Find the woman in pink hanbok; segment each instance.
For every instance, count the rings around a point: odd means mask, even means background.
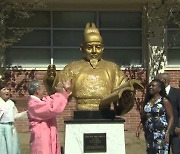
[[[61,154],[60,148],[60,144],[58,138],[57,126],[56,121],[56,116],[63,111],[68,101],[67,100],[69,96],[70,95],[66,92],[70,87],[71,83],[68,81],[63,85],[61,84],[57,85],[56,89],[56,93],[50,96],[43,97],[44,93],[43,88],[39,81],[35,80],[29,83],[28,90],[29,94],[30,94],[28,102],[28,116],[30,124],[30,131],[31,135],[30,142],[30,150],[31,154]]]

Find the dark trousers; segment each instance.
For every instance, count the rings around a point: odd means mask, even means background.
[[[172,154],[180,154],[180,135],[172,135],[174,136],[170,136],[170,145],[172,152]]]

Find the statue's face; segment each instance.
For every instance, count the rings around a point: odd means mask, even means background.
[[[88,42],[90,43],[86,43],[84,46],[84,50],[86,59],[88,60],[97,59],[95,60],[100,60],[102,58],[103,50],[104,50],[103,46],[101,42]]]

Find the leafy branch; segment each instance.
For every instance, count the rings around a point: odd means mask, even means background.
[[[33,12],[31,12],[35,9],[44,7],[44,3],[43,0],[33,0],[28,2],[18,1],[12,0],[14,1],[8,0],[1,0],[0,5],[0,69],[3,69],[4,61],[4,53],[6,48],[10,47],[15,43],[19,41],[24,34],[29,32],[32,31],[32,28],[22,27],[23,26],[18,26],[18,24],[27,19],[28,19],[33,16]]]
[[[144,68],[143,68],[132,66],[128,67],[124,70],[124,72],[129,79],[135,79],[140,80],[142,85],[143,85],[144,88],[141,90],[137,90],[136,93],[135,101],[136,105],[136,109],[140,112],[142,109],[145,95],[147,82],[146,79],[146,71],[148,71]]]
[[[178,11],[177,11],[180,5],[180,1],[178,0],[158,0],[154,1],[146,0],[146,2],[143,9],[144,9],[145,28],[145,32],[147,39],[147,47],[149,60],[147,65],[149,65],[149,70],[148,75],[150,79],[148,80],[150,80],[154,77],[159,73],[164,71],[164,67],[166,66],[167,59],[166,59],[167,41],[166,36],[167,32],[166,30],[169,23],[170,22],[172,22],[178,26],[180,26],[179,21],[177,17],[178,15]],[[176,36],[173,36],[173,40],[170,41],[173,42],[168,44],[168,47],[171,47],[174,43],[175,38],[176,40]]]
[[[34,0],[30,2],[22,2],[5,0],[1,0],[0,7],[0,48],[6,48],[13,45],[15,43],[19,41],[22,36],[26,33],[31,31],[33,29],[22,27],[20,27],[14,26],[18,23],[16,22],[21,22],[22,20],[29,19],[33,14],[32,10],[39,8],[44,6],[42,0]]]
[[[28,84],[31,81],[36,78],[36,74],[35,70],[28,71],[21,68],[23,67],[19,66],[15,66],[13,67],[12,67],[4,69],[3,76],[1,76],[1,81],[5,82],[8,85],[11,92],[11,98],[12,96],[12,95],[16,93],[17,94],[21,97],[25,96],[26,92],[27,92]]]

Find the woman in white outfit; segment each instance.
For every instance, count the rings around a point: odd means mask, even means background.
[[[27,117],[27,113],[26,111],[19,113],[18,112],[16,107],[13,101],[9,99],[10,95],[10,93],[9,89],[6,84],[7,83],[0,82],[0,154],[20,154],[20,148],[19,144],[18,137],[16,130],[14,126],[14,120],[17,119],[21,118],[25,118]]]

